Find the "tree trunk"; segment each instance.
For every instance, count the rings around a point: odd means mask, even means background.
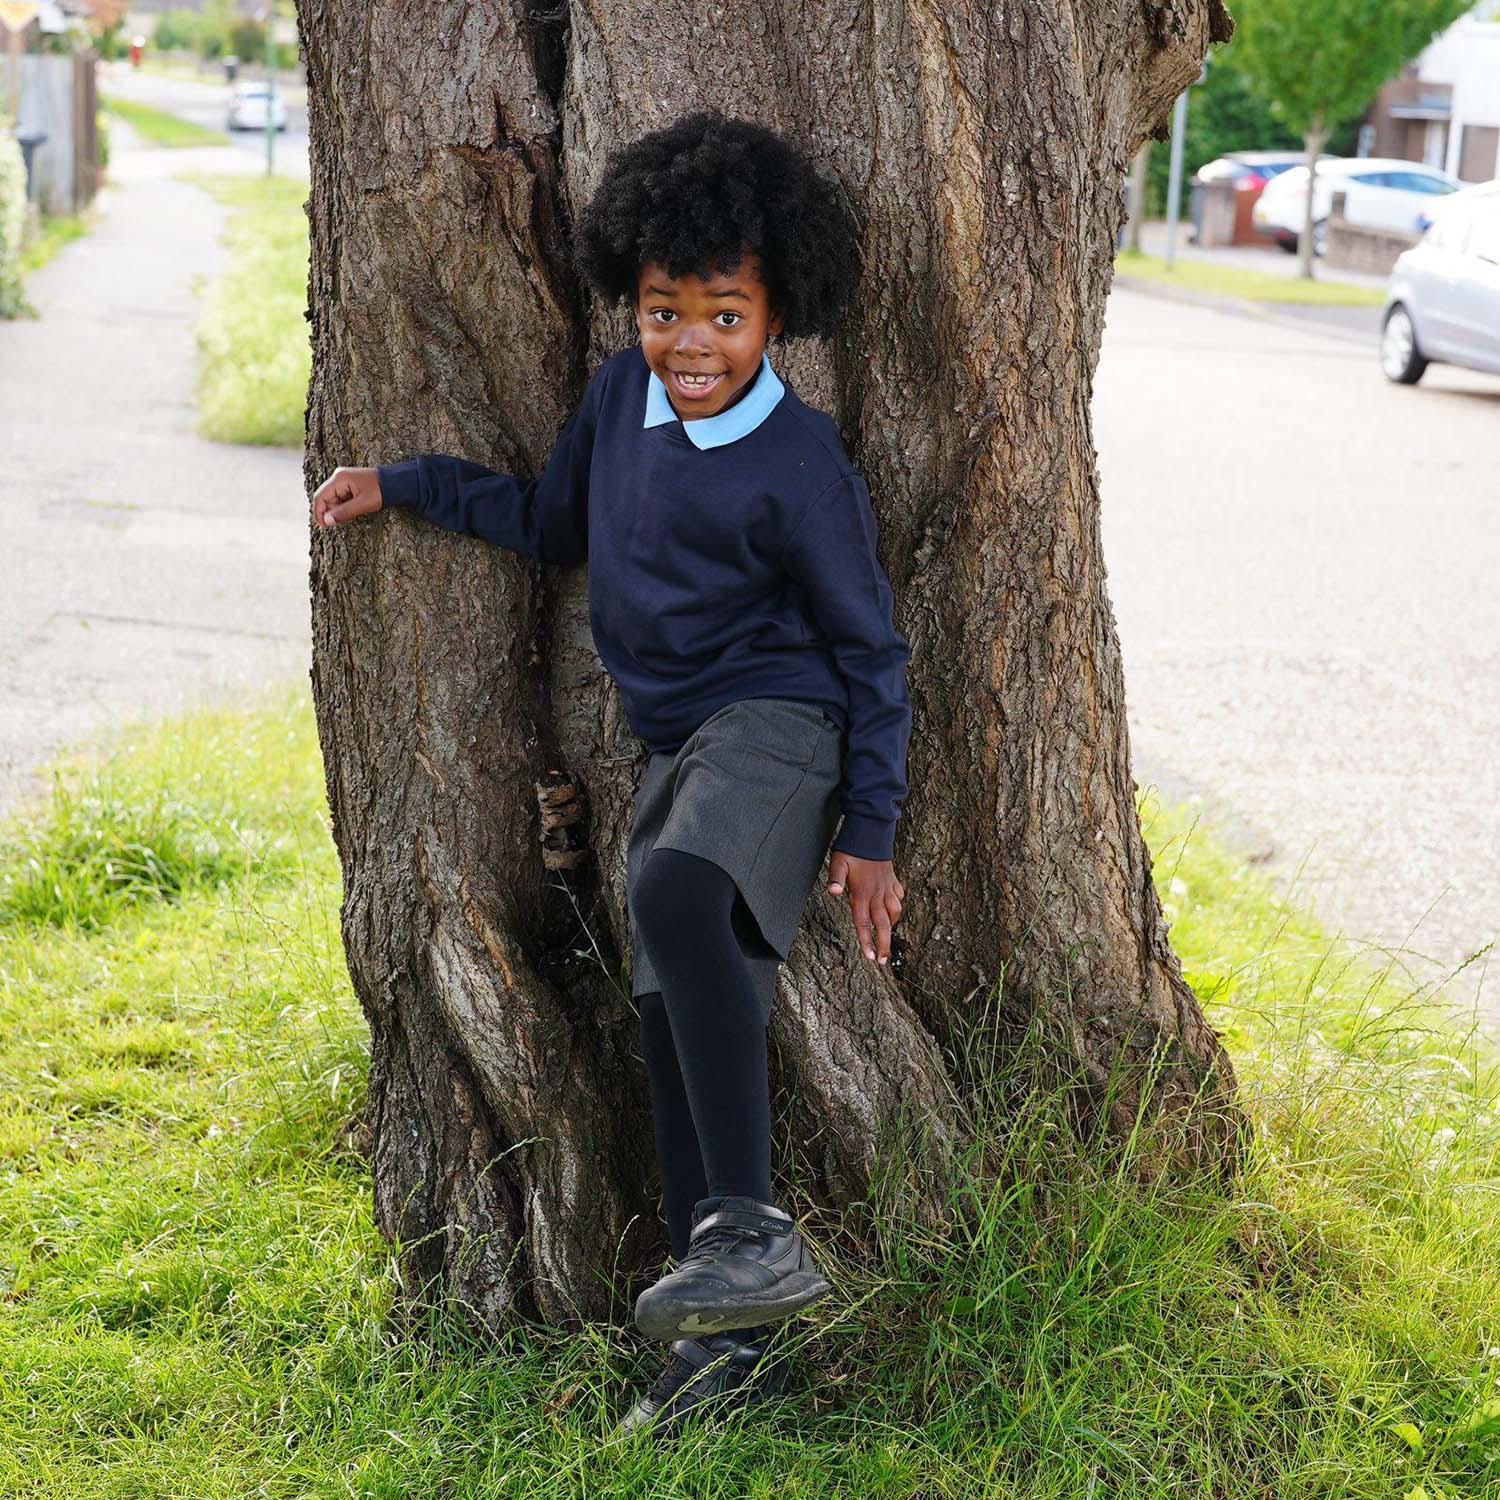
[[[845,186],[865,228],[863,281],[837,342],[790,346],[777,361],[804,399],[833,413],[874,498],[900,628],[911,640],[914,723],[896,865],[908,892],[889,973],[858,956],[846,899],[815,888],[774,1009],[772,1055],[779,1138],[800,1158],[795,1193],[837,1207],[862,1195],[879,1134],[913,1112],[940,1138],[957,1134],[954,1098],[977,1027],[1038,1022],[1085,1081],[1079,1103],[1120,1136],[1143,1111],[1163,1126],[1161,1160],[1232,1167],[1238,1138],[1233,1071],[1171,952],[1133,800],[1119,648],[1105,586],[1090,399],[1128,162],[1231,23],[1216,0],[1132,3],[748,4],[716,13],[712,36],[697,5],[617,0],[555,11],[448,3],[386,8],[378,30],[357,0],[300,0],[312,139],[310,313],[314,351],[305,472],[309,492],[332,468],[439,450],[534,474],[597,361],[635,338],[629,314],[595,308],[572,278],[564,246],[610,147],[709,102],[793,133]],[[343,934],[353,983],[371,1025],[370,1117],[378,1223],[399,1241],[408,1294],[461,1299],[483,1327],[514,1308],[558,1323],[600,1316],[661,1251],[648,1106],[626,973],[625,842],[644,753],[591,646],[584,567],[553,569],[392,513],[312,539],[313,687],[344,889]]]
[[[1329,131],[1316,123],[1305,133],[1304,142],[1309,176],[1303,226],[1299,239],[1300,276],[1311,280],[1314,275],[1315,242],[1314,237],[1315,214],[1314,210],[1318,159],[1329,137]]]

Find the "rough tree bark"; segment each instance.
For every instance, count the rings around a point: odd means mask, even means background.
[[[752,1],[713,13],[671,0],[597,0],[587,7],[299,0],[312,135],[310,312],[314,353],[305,474],[309,492],[338,463],[370,464],[436,448],[514,472],[536,473],[597,360],[635,338],[629,314],[595,307],[568,270],[568,230],[613,145],[707,103],[787,129],[843,183],[863,228],[863,279],[844,333],[832,346],[788,346],[778,362],[806,399],[832,412],[874,496],[898,623],[913,645],[910,787],[895,860],[909,894],[890,973],[857,956],[846,901],[815,888],[772,1022],[778,1129],[806,1163],[797,1190],[835,1207],[862,1193],[878,1132],[913,1107],[941,1134],[953,1117],[954,1061],[978,1021],[1042,1019],[1098,1109],[1112,1064],[1122,1079],[1102,1122],[1123,1133],[1139,1105],[1172,1127],[1170,1159],[1232,1164],[1237,1136],[1233,1071],[1172,955],[1135,809],[1116,630],[1105,590],[1090,399],[1128,162],[1231,24],[1217,0]],[[562,1323],[615,1310],[606,1281],[647,1269],[659,1250],[647,1101],[628,989],[623,853],[643,755],[590,644],[584,567],[556,571],[394,513],[312,540],[313,686],[344,889],[343,932],[353,983],[371,1025],[370,1121],[378,1221],[401,1245],[409,1296],[455,1298],[486,1328],[512,1309]]]

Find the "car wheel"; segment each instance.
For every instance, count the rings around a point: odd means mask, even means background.
[[[1311,227],[1312,251],[1314,258],[1324,255],[1326,234],[1326,218],[1314,221]],[[1299,231],[1291,248],[1300,251],[1303,233]]]
[[[1383,325],[1380,349],[1381,366],[1387,378],[1397,383],[1412,384],[1419,380],[1428,365],[1428,360],[1420,351],[1410,316],[1404,305],[1397,303],[1389,310]]]
[[[1282,250],[1289,254],[1295,254],[1298,249],[1298,242],[1296,236],[1280,238],[1277,242]]]

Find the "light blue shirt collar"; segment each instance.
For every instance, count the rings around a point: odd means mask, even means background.
[[[785,388],[770,365],[768,355],[763,351],[760,368],[748,391],[732,406],[712,416],[683,420],[684,430],[691,441],[701,450],[735,441],[750,432],[760,424],[780,400]],[[650,370],[647,401],[643,427],[647,428],[680,418],[671,403],[666,387],[655,371]]]

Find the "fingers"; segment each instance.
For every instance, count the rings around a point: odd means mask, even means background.
[[[313,497],[314,524],[320,529],[330,528],[379,508],[378,490],[371,494],[370,486],[362,480],[362,475],[369,472],[340,466],[316,490]]]
[[[851,893],[851,908],[858,941],[864,956],[883,965],[889,962],[893,926],[901,919],[902,902],[893,889],[887,887],[866,897],[863,893]]]
[[[847,877],[849,866],[848,856],[841,851],[834,851],[830,857],[830,870],[828,890],[833,894],[838,894],[843,891]]]
[[[886,964],[889,958],[892,923],[884,902],[872,902],[871,908],[874,919],[876,939],[876,956],[880,964]]]
[[[899,921],[903,908],[903,903],[896,890],[888,888],[885,893],[884,898],[885,909],[889,915],[893,926]]]
[[[330,513],[338,501],[347,497],[349,490],[348,482],[343,468],[336,468],[331,475],[318,486],[313,495],[314,521],[317,527],[321,528],[331,523],[328,518]]]
[[[853,917],[860,948],[866,958],[872,960],[876,957],[872,942],[871,909],[868,900],[853,900]]]
[[[350,499],[340,503],[331,505],[325,508],[323,523],[325,527],[331,527],[356,518],[368,508],[357,499]]]

